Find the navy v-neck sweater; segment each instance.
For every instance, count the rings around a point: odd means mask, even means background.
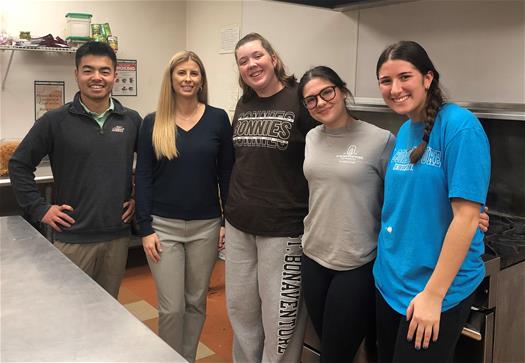
[[[157,160],[152,143],[152,132],[155,119],[154,112],[145,117],[139,133],[138,152],[136,171],[136,214],[139,236],[145,236],[154,232],[151,225],[152,215],[183,220],[199,220],[216,218],[222,216],[221,203],[224,208],[228,192],[228,188],[234,157],[232,141],[232,130],[226,111],[207,105],[204,114],[195,126],[189,132],[177,127],[177,142],[178,157],[170,160],[163,157]]]

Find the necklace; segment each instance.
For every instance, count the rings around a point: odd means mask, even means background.
[[[197,104],[197,105],[189,116],[183,116],[182,114],[178,113],[176,113],[176,118],[177,118],[185,122],[188,122],[192,120],[197,112],[199,108],[199,104]]]

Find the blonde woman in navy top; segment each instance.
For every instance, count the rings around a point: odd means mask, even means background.
[[[204,66],[198,56],[194,52],[184,51],[174,55],[164,72],[157,112],[149,115],[145,118],[139,134],[138,160],[136,174],[137,214],[138,229],[157,288],[159,315],[159,335],[190,362],[194,361],[201,331],[206,317],[206,300],[210,276],[217,257],[217,252],[224,242],[224,229],[221,225],[222,209],[225,205],[233,160],[232,130],[226,111],[207,105],[207,81]]]

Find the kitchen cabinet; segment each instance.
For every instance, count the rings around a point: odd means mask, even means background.
[[[525,1],[507,1],[503,3],[498,1],[421,1],[359,10],[359,27],[358,36],[355,90],[354,97],[380,98],[375,69],[379,56],[386,46],[401,40],[415,40],[424,47],[440,74],[440,82],[446,96],[450,100],[474,103],[509,104],[525,104],[525,69],[524,65],[525,37]]]

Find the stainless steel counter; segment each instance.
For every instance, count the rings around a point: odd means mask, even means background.
[[[19,216],[0,217],[0,279],[1,299],[0,304],[1,348],[0,355],[2,362],[87,362],[187,362],[182,357],[159,338],[56,249],[43,237]]]
[[[11,181],[9,176],[2,176],[0,179],[0,216],[18,215],[22,215],[23,213],[16,200],[14,192],[11,186]],[[38,165],[35,171],[35,180],[38,185],[39,190],[47,202],[51,203],[52,199],[52,192],[54,180],[51,168],[49,161],[43,162]],[[53,231],[51,227],[42,225],[42,231],[51,242],[53,239]]]
[[[53,181],[53,176],[51,168],[49,164],[47,163],[43,163],[36,168],[35,175],[35,181],[38,183],[52,183]],[[10,178],[7,176],[3,176],[1,177],[0,178],[0,186],[10,186],[11,184]]]

